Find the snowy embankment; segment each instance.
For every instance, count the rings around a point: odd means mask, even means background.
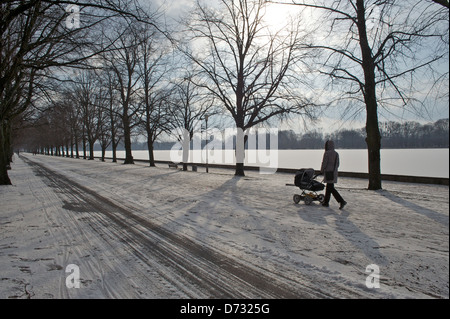
[[[14,186],[0,186],[0,298],[153,298],[262,297],[279,298],[296,296],[303,298],[449,298],[449,187],[385,182],[383,191],[366,191],[367,181],[345,178],[339,180],[338,189],[349,204],[342,212],[334,200],[328,209],[314,202],[311,206],[293,203],[292,196],[300,190],[285,185],[294,181],[290,174],[260,175],[252,171],[242,178],[234,177],[232,171],[210,169],[210,173],[200,172],[184,172],[164,167],[150,168],[143,165],[126,165],[24,154],[15,160],[10,176]],[[66,267],[73,264],[79,266],[81,286],[78,290],[66,285]],[[366,286],[369,265],[379,267],[379,289]],[[210,287],[217,280],[217,287]]]

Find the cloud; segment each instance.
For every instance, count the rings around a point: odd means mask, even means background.
[[[178,18],[192,9],[195,3],[195,0],[154,0],[155,4],[155,6],[161,7],[166,13],[167,17],[174,19],[178,19]]]

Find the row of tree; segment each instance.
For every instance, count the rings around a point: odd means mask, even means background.
[[[62,100],[61,92],[55,91],[54,82],[69,81],[68,68],[91,68],[95,57],[102,52],[109,52],[108,48],[119,39],[113,39],[109,44],[103,41],[97,42],[108,24],[120,19],[131,21],[148,21],[147,24],[154,24],[154,17],[145,12],[132,1],[112,1],[90,0],[85,2],[44,0],[9,0],[0,2],[0,165],[0,185],[11,184],[7,171],[12,155],[14,135],[21,135],[16,131],[32,122],[39,122],[40,113],[45,113],[46,109],[56,107],[55,114],[63,110],[63,106],[54,99]]]
[[[94,150],[101,148],[103,161],[107,149],[113,150],[113,162],[117,161],[116,151],[119,147],[126,152],[125,164],[133,164],[132,147],[133,137],[146,137],[145,148],[149,151],[150,165],[155,166],[153,150],[157,139],[163,133],[173,133],[177,139],[178,128],[186,128],[192,133],[196,124],[204,119],[206,112],[213,112],[212,103],[206,98],[201,96],[197,87],[192,85],[187,70],[184,78],[165,82],[161,85],[163,77],[167,75],[168,65],[159,52],[152,52],[146,41],[134,48],[134,58],[122,56],[116,59],[110,68],[98,70],[82,70],[63,86],[59,86],[61,94],[52,100],[55,105],[42,111],[30,126],[17,131],[15,143],[17,149],[25,149],[36,153],[90,159],[94,159]],[[126,112],[123,107],[124,103],[129,108]]]
[[[174,127],[183,128],[189,136],[179,134],[178,139],[191,139],[195,127],[212,115],[221,120],[229,119],[239,134],[236,147],[243,148],[247,138],[242,132],[275,119],[282,119],[292,115],[314,118],[314,107],[348,101],[353,108],[365,110],[367,119],[365,140],[369,154],[369,189],[381,189],[380,155],[381,135],[378,118],[378,106],[386,108],[400,105],[414,107],[424,102],[417,95],[448,99],[448,71],[439,69],[441,61],[448,61],[448,1],[421,0],[413,6],[403,1],[348,0],[296,0],[281,4],[268,0],[220,0],[215,3],[198,1],[189,15],[172,27],[167,27],[163,8],[152,8],[150,4],[132,0],[108,1],[8,0],[0,4],[1,19],[0,23],[0,184],[10,184],[6,169],[12,154],[12,141],[29,140],[40,150],[59,153],[84,149],[90,155],[97,140],[104,150],[110,145],[114,148],[122,141],[126,152],[125,164],[133,164],[131,144],[133,134],[147,136],[149,151],[162,132],[173,132]],[[273,5],[292,5],[301,10],[296,18],[286,20],[286,25],[275,28],[266,17]],[[244,175],[243,158],[236,158],[236,175]],[[423,92],[415,86],[424,79],[428,92]]]

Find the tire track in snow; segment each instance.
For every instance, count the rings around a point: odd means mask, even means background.
[[[182,236],[173,233],[133,213],[133,209],[129,207],[124,208],[108,199],[54,171],[41,164],[25,159],[37,172],[50,181],[51,186],[59,192],[72,199],[77,206],[81,205],[85,211],[96,212],[90,215],[91,227],[98,232],[102,232],[112,238],[120,238],[123,243],[134,255],[151,268],[156,268],[160,275],[188,296],[192,297],[223,298],[316,298],[331,297],[305,286],[299,287],[298,283],[289,284],[289,279],[283,278],[278,275],[260,271]]]
[[[59,248],[57,262],[58,266],[71,264],[75,258],[78,266],[83,269],[83,277],[81,281],[90,282],[90,278],[100,278],[101,283],[98,297],[115,298],[135,296],[116,288],[114,289],[110,288],[108,282],[104,280],[104,273],[113,269],[114,266],[107,260],[95,258],[84,258],[91,256],[96,256],[98,249],[108,249],[108,243],[104,243],[104,245],[99,248],[90,244],[80,247],[74,244],[74,238],[80,238],[82,242],[91,243],[94,234],[84,228],[85,224],[79,221],[86,220],[86,217],[81,217],[69,209],[67,213],[55,214],[60,208],[52,204],[45,205],[44,201],[54,198],[54,203],[64,202],[63,208],[68,208],[65,197],[76,199],[71,193],[63,192],[59,187],[54,192],[55,184],[48,177],[47,173],[40,169],[34,166],[34,170],[37,176],[43,178],[41,184],[45,181],[50,183],[51,188],[44,188],[38,192],[34,191],[37,185],[30,185],[30,189],[36,199],[43,203],[43,208],[47,224],[52,226],[47,229],[54,239]],[[71,298],[71,294],[66,286],[64,274],[60,278],[58,293],[56,297],[62,299],[66,299]],[[78,203],[74,209],[85,216],[85,210]],[[63,227],[64,231],[54,232],[53,227]],[[21,157],[26,163],[31,164],[24,156]],[[100,242],[96,239],[95,244]]]

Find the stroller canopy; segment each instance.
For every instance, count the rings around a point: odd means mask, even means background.
[[[311,168],[305,168],[298,171],[297,171],[294,182],[296,186],[303,190],[318,191],[322,190],[324,189],[324,185],[318,181],[314,180],[315,174],[315,170]]]

